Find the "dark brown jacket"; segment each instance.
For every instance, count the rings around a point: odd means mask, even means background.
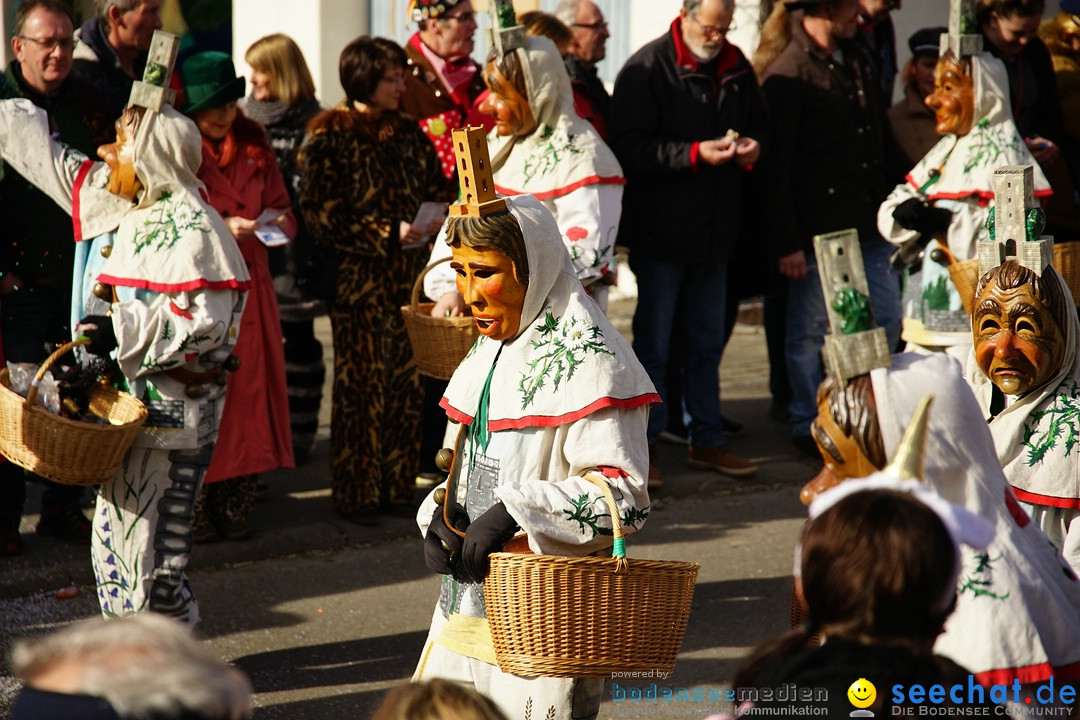
[[[814,45],[801,26],[802,13],[792,15],[792,40],[764,73],[762,86],[771,115],[772,125],[770,152],[762,158],[767,180],[769,210],[765,219],[777,258],[802,250],[812,254],[812,236],[855,227],[864,239],[876,233],[876,212],[881,202],[909,168],[891,134],[875,81],[850,43],[842,43],[843,64]]]
[[[942,137],[936,131],[936,120],[934,112],[926,105],[923,98],[913,85],[906,85],[904,98],[890,108],[888,114],[892,129],[897,141],[913,167]]]

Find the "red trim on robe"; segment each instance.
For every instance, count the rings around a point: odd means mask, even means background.
[[[606,466],[602,465],[597,467],[598,470],[603,477],[611,479],[626,478],[631,476],[620,468],[612,466]]]
[[[179,316],[189,320],[193,319],[193,315],[177,306],[174,302],[170,300],[169,305],[170,311]]]
[[[488,428],[491,432],[532,427],[557,427],[580,419],[603,408],[612,407],[627,409],[639,407],[643,405],[661,403],[661,397],[655,393],[649,393],[629,398],[619,398],[603,397],[578,410],[556,416],[541,416],[537,415],[489,421]],[[450,419],[463,424],[472,424],[473,417],[451,406],[444,396],[440,401],[440,405]]]
[[[1031,518],[1019,504],[1014,493],[1011,490],[1007,485],[1004,491],[1006,506],[1010,514],[1019,527],[1024,527],[1031,522]]]
[[[603,177],[596,175],[592,175],[569,185],[544,192],[531,192],[523,190],[518,190],[495,184],[496,191],[505,195],[512,195],[531,194],[539,200],[566,195],[584,186],[592,184],[610,184],[625,185],[626,181],[623,176],[609,176]]]
[[[988,205],[994,197],[993,190],[970,190],[950,193],[930,193],[926,197],[931,200],[943,199],[952,200],[962,200],[973,197],[978,199],[979,205],[984,206]],[[1053,194],[1053,190],[1049,188],[1035,190],[1033,194],[1035,198],[1050,198]],[[910,186],[917,190],[921,187],[917,184],[909,173],[905,179]]]
[[[81,223],[81,187],[93,165],[93,161],[89,159],[84,160],[76,174],[73,185],[72,196],[72,211],[73,233],[74,241],[78,242],[83,240]]]
[[[996,669],[973,674],[975,679],[980,685],[988,687],[992,685],[1010,685],[1014,679],[1023,684],[1037,683],[1051,678],[1060,681],[1070,681],[1080,678],[1080,662],[1074,663],[1068,665],[1055,667],[1048,662],[1016,668]]]
[[[191,291],[205,288],[216,290],[236,290],[245,291],[250,288],[250,281],[240,281],[234,278],[226,280],[214,281],[198,279],[182,283],[169,284],[155,283],[147,280],[123,278],[102,274],[97,277],[99,281],[108,284],[165,293]]]
[[[1042,495],[1024,490],[1013,486],[1013,491],[1018,499],[1031,504],[1056,507],[1068,509],[1080,509],[1080,498],[1065,498]]]

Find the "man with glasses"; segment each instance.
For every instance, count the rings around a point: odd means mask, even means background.
[[[94,0],[99,13],[85,22],[78,32],[79,43],[74,58],[74,72],[92,84],[106,103],[109,114],[114,119],[120,116],[127,104],[134,80],[142,77],[154,31],[163,27],[160,15],[162,0]]]
[[[471,59],[477,22],[471,0],[411,0],[409,7],[410,19],[418,24],[418,29],[404,46],[409,64],[406,75],[406,91],[401,100],[400,111],[418,119],[422,129],[434,145],[450,188],[457,192],[456,166],[450,130],[471,125],[483,125],[487,131],[493,124],[491,117],[480,113],[476,107],[478,96],[485,90],[480,67]]]
[[[70,319],[74,239],[71,217],[9,166],[5,168],[0,186],[0,215],[4,220],[4,238],[0,245],[0,336],[7,361],[40,364],[56,345],[71,340]],[[6,67],[0,98],[25,98],[46,111],[55,137],[91,156],[111,132],[111,121],[100,106],[96,105],[93,90],[70,75],[74,42],[72,17],[63,0],[26,0],[14,14],[12,48],[15,59]],[[83,488],[46,482],[37,534],[88,544],[91,526],[79,508]],[[0,555],[19,554],[23,546],[19,528],[26,492],[24,470],[11,463],[0,464]]]
[[[686,0],[667,33],[639,49],[627,62],[616,79],[609,116],[610,143],[627,177],[618,242],[630,248],[629,266],[637,278],[639,296],[633,321],[634,350],[664,401],[649,414],[648,440],[651,449],[667,426],[668,414],[682,412],[678,395],[669,396],[666,383],[673,334],[683,353],[680,366],[685,404],[691,419],[688,465],[740,477],[755,473],[758,465],[735,454],[727,443],[720,411],[718,368],[724,347],[727,262],[740,235],[747,178],[762,151],[758,140],[767,131],[767,112],[754,72],[740,50],[725,40],[734,16],[734,0]],[[654,452],[650,452],[649,484],[654,488],[661,482]]]
[[[858,233],[874,319],[886,330],[889,348],[898,347],[901,313],[899,278],[889,261],[893,248],[878,234],[876,220],[878,207],[909,167],[891,135],[876,80],[857,48],[859,0],[787,0],[784,10],[792,12],[784,24],[791,36],[777,58],[763,70],[762,85],[771,114],[773,144],[763,165],[769,194],[769,210],[764,219],[764,231],[778,259],[778,271],[788,279],[786,350],[792,394],[789,416],[794,447],[808,458],[820,458],[810,434],[810,424],[817,414],[816,392],[823,378],[821,356],[827,319],[812,242],[813,236],[855,227]]]
[[[1063,159],[1059,144],[1063,136],[1063,116],[1053,67],[1049,51],[1037,34],[1045,6],[1045,0],[976,0],[976,17],[985,41],[984,49],[1003,61],[1008,74],[1010,98],[1014,120],[1018,129],[1036,160],[1045,171]]]
[[[596,66],[606,55],[606,41],[610,35],[606,21],[600,9],[593,0],[561,0],[554,13],[573,33],[572,40],[563,59],[574,89],[587,99],[591,107],[589,119],[603,139],[607,140],[607,115],[611,97],[598,75]]]

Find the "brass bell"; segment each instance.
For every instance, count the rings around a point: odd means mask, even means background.
[[[92,290],[95,297],[107,302],[112,302],[113,298],[113,286],[99,282],[95,284]]]
[[[185,394],[190,398],[197,399],[206,394],[206,388],[202,383],[192,382],[186,385],[185,390]]]
[[[437,453],[435,459],[436,466],[441,470],[445,472],[449,472],[453,463],[455,454],[453,450],[449,448],[442,448]]]
[[[226,371],[221,371],[215,375],[213,381],[217,386],[221,387],[225,387],[227,383],[228,377]]]
[[[112,245],[105,245],[100,248],[100,253],[102,257],[107,258],[111,255],[113,247]]]
[[[226,370],[230,372],[234,372],[239,369],[241,362],[239,357],[235,355],[230,355],[224,362],[223,366]]]
[[[440,487],[435,490],[432,497],[435,502],[440,505],[444,503],[446,496],[446,491],[444,487]]]

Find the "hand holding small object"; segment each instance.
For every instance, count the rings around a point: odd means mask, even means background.
[[[90,354],[101,356],[108,356],[118,345],[111,318],[103,315],[89,315],[80,320],[78,327],[80,337],[84,337],[90,341],[85,347]]]

